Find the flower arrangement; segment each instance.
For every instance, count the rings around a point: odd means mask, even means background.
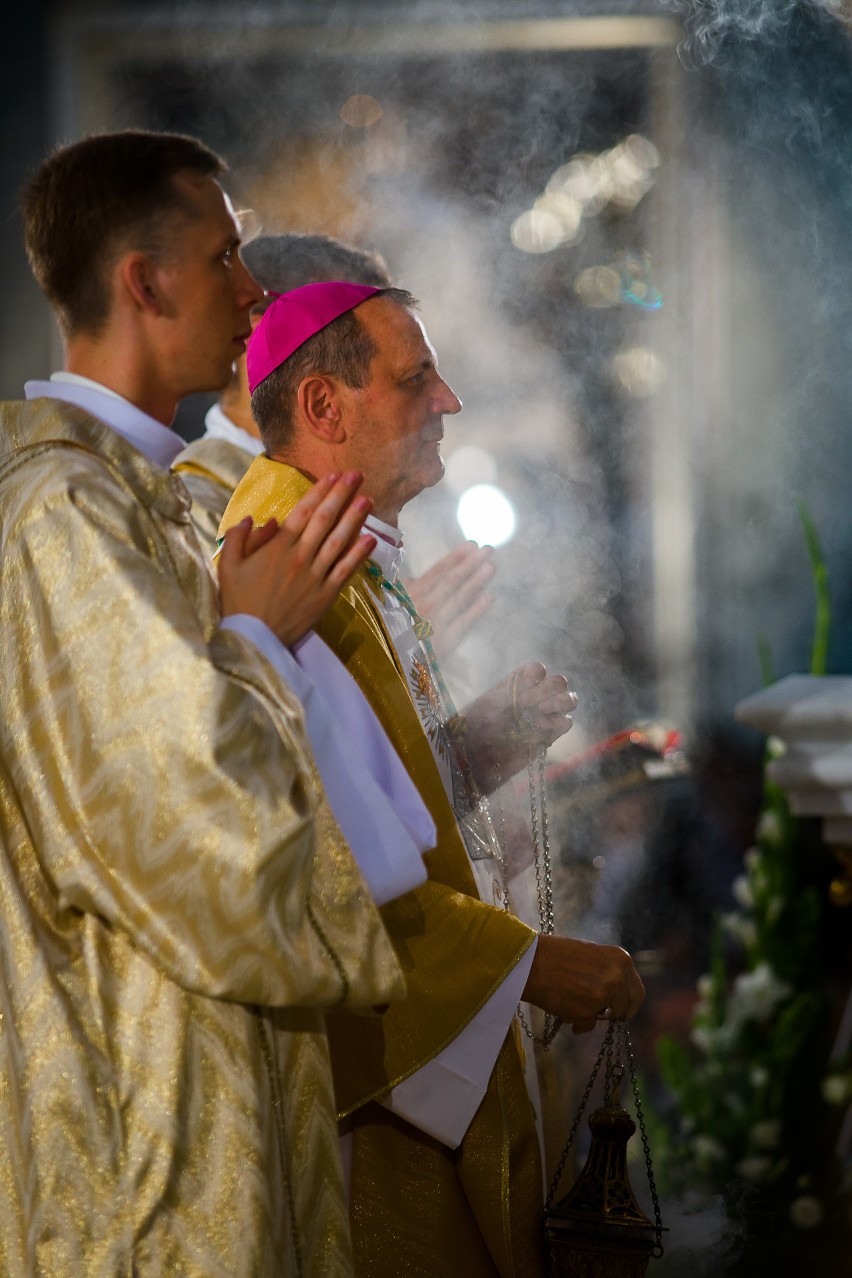
[[[755,845],[744,856],[744,871],[733,883],[735,908],[716,922],[709,972],[699,980],[689,1045],[668,1035],[657,1043],[662,1076],[675,1101],[674,1131],[662,1150],[669,1182],[676,1189],[724,1195],[729,1216],[738,1218],[744,1242],[741,1273],[809,1273],[808,1268],[777,1268],[779,1260],[788,1265],[806,1233],[811,1253],[817,1233],[832,1237],[849,1226],[843,1211],[843,1172],[834,1150],[843,1110],[852,1096],[852,1062],[848,1057],[831,1060],[830,1010],[826,989],[824,926],[828,904],[814,868],[826,858],[813,823],[793,818],[783,792],[765,776]],[[810,673],[826,674],[830,611],[825,561],[809,513],[801,509],[817,599],[817,615]],[[768,740],[767,761],[784,749],[781,742]],[[772,682],[765,647],[762,657],[766,682]]]

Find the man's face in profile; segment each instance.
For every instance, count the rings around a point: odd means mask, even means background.
[[[440,447],[444,432],[443,415],[459,413],[461,403],[438,372],[435,353],[418,318],[406,307],[380,295],[358,307],[358,318],[377,346],[370,367],[370,379],[366,388],[347,390],[352,446],[347,462],[365,473],[365,490],[374,498],[377,514],[396,513],[424,488],[434,485],[442,478],[444,470]]]
[[[158,282],[166,302],[159,355],[172,372],[172,381],[180,394],[222,389],[229,382],[235,362],[244,352],[251,331],[250,310],[264,295],[239,257],[240,230],[229,200],[215,180],[182,173],[174,179],[189,209],[188,215],[177,218],[170,255],[158,268]]]

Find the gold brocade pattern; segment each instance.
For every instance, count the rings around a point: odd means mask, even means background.
[[[361,686],[428,807],[437,827],[437,847],[425,857],[431,878],[421,887],[381,910],[406,979],[408,997],[372,1023],[337,1011],[327,1019],[338,1110],[353,1125],[352,1223],[357,1272],[361,1278],[393,1276],[534,1278],[542,1271],[536,1236],[543,1195],[538,1144],[514,1034],[507,1038],[486,1095],[459,1151],[449,1151],[372,1102],[437,1055],[467,1024],[508,975],[536,934],[504,911],[480,902],[458,825],[390,637],[386,634],[367,571],[357,573],[316,628]],[[295,469],[260,456],[254,460],[228,506],[219,534],[249,514],[260,524],[272,516],[283,520],[311,483]]]
[[[231,495],[252,460],[252,455],[228,440],[213,437],[194,440],[178,455],[172,465],[172,470],[180,476],[191,497],[190,516],[203,549],[210,558],[216,548],[217,531]]]
[[[273,1278],[352,1274],[322,1005],[368,1006],[400,998],[404,986],[379,916],[319,789],[299,705],[253,646],[218,626],[217,593],[192,531],[182,485],[85,412],[48,400],[3,406],[0,416],[0,674],[4,695],[0,740],[0,1137],[0,1272],[4,1278]]]

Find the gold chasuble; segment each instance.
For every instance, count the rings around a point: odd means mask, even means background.
[[[251,462],[253,455],[230,441],[216,437],[202,438],[190,443],[175,459],[172,469],[180,475],[192,499],[190,515],[203,549],[211,556],[215,549],[219,526],[231,495]]]
[[[183,484],[84,411],[47,399],[0,408],[0,939],[0,1270],[4,1278],[322,1278],[353,1273],[322,1005],[372,1006],[402,997],[404,984],[380,919],[320,790],[299,704],[255,647],[219,625],[217,591],[192,531]]]
[[[539,1147],[524,1079],[520,1046],[514,1030],[507,1035],[484,1098],[459,1149],[450,1150],[375,1102],[445,1049],[500,986],[536,935],[515,917],[480,900],[458,824],[391,641],[385,629],[367,570],[357,572],[316,628],[357,681],[418,788],[437,826],[437,848],[426,856],[430,881],[380,911],[406,977],[407,999],[373,1022],[338,1011],[327,1019],[338,1113],[353,1129],[351,1207],[356,1273],[364,1278],[532,1278],[542,1272],[539,1238],[542,1186]],[[229,504],[221,531],[250,514],[257,523],[284,518],[311,483],[293,468],[261,456],[255,458]]]

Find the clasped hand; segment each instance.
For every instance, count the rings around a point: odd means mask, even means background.
[[[545,749],[573,726],[572,713],[579,701],[564,675],[549,675],[541,662],[531,662],[513,671],[493,688],[478,698],[465,711],[467,730],[466,748],[476,781],[482,791],[489,794],[526,764],[529,749]]]
[[[240,613],[258,616],[288,647],[304,636],[316,623],[357,568],[366,560],[376,544],[376,538],[360,531],[372,505],[370,498],[356,495],[362,481],[361,473],[349,472],[341,476],[329,475],[320,480],[296,505],[280,525],[273,519],[261,526],[253,526],[248,517],[227,532],[218,560],[221,611],[223,617]]]

